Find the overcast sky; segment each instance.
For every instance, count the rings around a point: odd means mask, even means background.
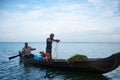
[[[0,42],[22,42],[26,41],[31,42],[44,42],[51,32],[55,34],[55,38],[61,39],[62,42],[120,42],[120,0],[0,0]]]

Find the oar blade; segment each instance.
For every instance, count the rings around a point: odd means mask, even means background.
[[[9,61],[10,60],[19,56],[19,54],[11,57],[9,57]]]

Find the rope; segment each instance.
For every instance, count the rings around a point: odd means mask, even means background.
[[[54,53],[56,54],[55,58],[58,58],[59,54],[58,56],[58,43],[56,43],[56,45],[54,49]]]

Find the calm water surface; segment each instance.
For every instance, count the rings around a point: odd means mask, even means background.
[[[0,80],[120,80],[120,67],[119,67],[115,70],[111,72],[101,75],[97,75],[90,73],[92,74],[73,72],[59,71],[54,69],[46,68],[36,67],[31,65],[25,64],[19,61],[19,57],[15,58],[11,60],[8,60],[8,57],[18,54],[18,51],[21,50],[24,45],[24,43],[20,42],[0,42],[0,56],[1,54],[0,61]],[[58,43],[60,44],[53,43],[53,58],[59,58],[66,59],[76,54],[81,54],[86,55],[91,58],[103,58],[109,56],[113,53],[118,52],[120,52],[120,43],[118,42],[106,43],[102,42],[88,43],[84,43],[80,42],[82,43]],[[44,51],[45,49],[45,44],[44,42],[42,43],[32,42],[28,44],[31,46],[37,48],[37,50],[32,53],[34,54],[38,54],[40,50],[41,51]]]

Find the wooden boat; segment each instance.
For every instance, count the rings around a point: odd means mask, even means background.
[[[52,68],[61,70],[66,71],[70,71],[83,72],[90,73],[101,74],[109,72],[115,69],[120,66],[120,52],[113,54],[111,56],[104,58],[96,58],[92,59],[94,58],[87,60],[89,61],[82,62],[84,61],[74,62],[67,62],[67,60],[61,59],[54,59],[51,61],[45,61],[47,60],[42,61],[38,60],[34,60],[33,58],[26,58],[22,56],[20,52],[19,51],[20,57],[20,58],[22,61],[22,62],[31,64],[36,66],[43,67]]]

